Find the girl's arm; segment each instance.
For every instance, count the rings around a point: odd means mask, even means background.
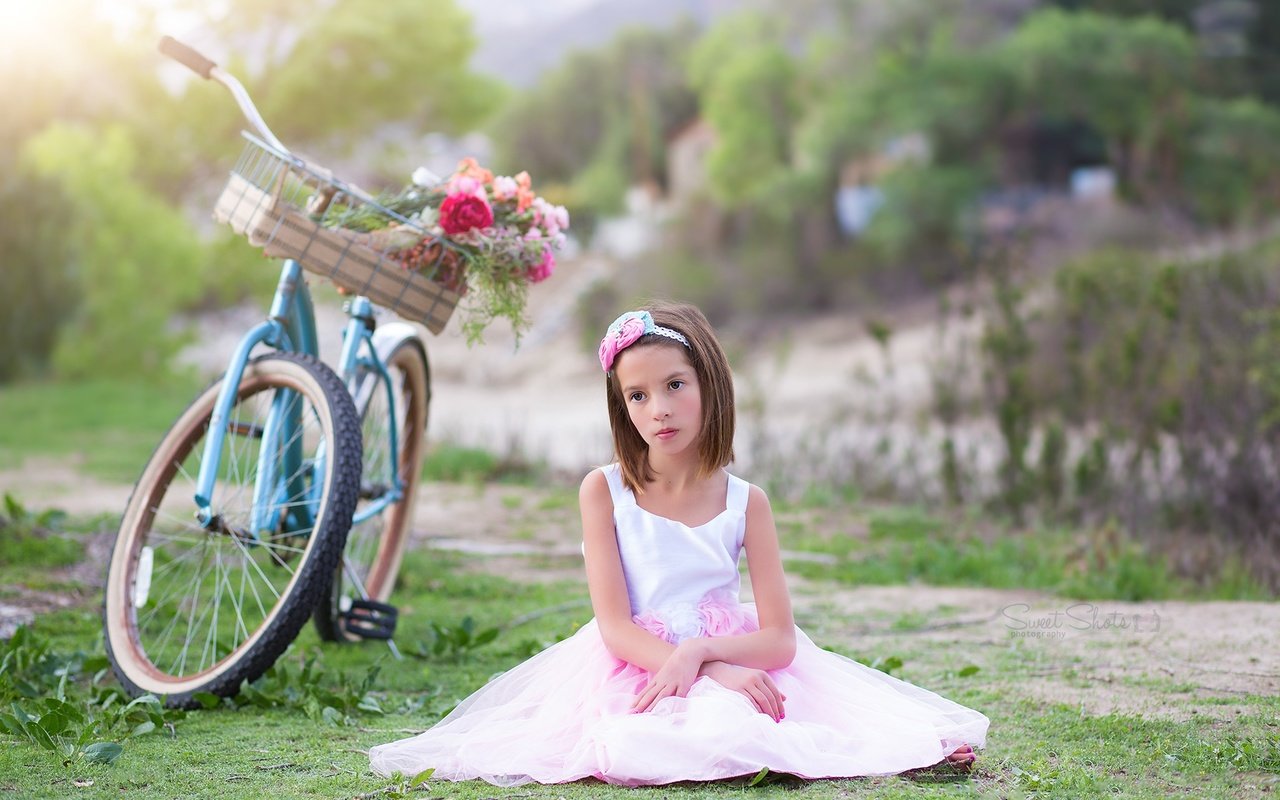
[[[676,647],[638,626],[633,621],[615,531],[612,501],[604,473],[597,469],[588,474],[581,485],[579,498],[583,529],[584,553],[589,590],[594,614],[606,647],[613,656],[652,672],[657,672],[667,661]]]
[[[683,640],[680,646],[692,648],[695,657],[703,663],[719,661],[750,668],[769,670],[787,667],[795,656],[795,633],[790,598],[786,587],[777,535],[769,501],[762,489],[751,485],[747,508],[744,540],[753,593],[759,618],[760,630],[749,634]]]

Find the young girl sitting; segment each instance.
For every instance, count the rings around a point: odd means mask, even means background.
[[[591,777],[626,786],[721,779],[769,770],[813,778],[891,774],[943,762],[968,770],[985,740],[989,720],[978,712],[821,648],[794,626],[770,504],[763,491],[728,473],[735,423],[732,377],[725,355],[705,317],[690,305],[658,304],[620,316],[609,328],[599,349],[617,462],[588,473],[579,490],[586,571],[595,618],[570,637],[490,681],[431,729],[418,736],[370,749],[374,771],[412,775],[434,766],[436,779],[481,779],[503,786],[527,782],[556,783]],[[755,603],[740,603],[738,562],[745,549]]]

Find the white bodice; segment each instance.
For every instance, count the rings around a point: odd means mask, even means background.
[[[620,465],[614,463],[603,468],[613,501],[616,536],[633,615],[651,614],[661,618],[677,638],[697,634],[695,628],[702,628],[695,612],[701,602],[708,599],[737,601],[740,587],[738,565],[743,543],[749,484],[733,475],[728,475],[726,509],[707,523],[694,527],[656,515],[639,507],[632,491],[622,484]]]

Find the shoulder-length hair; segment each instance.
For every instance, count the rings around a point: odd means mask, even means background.
[[[726,356],[709,322],[699,309],[689,304],[664,302],[652,302],[639,309],[649,311],[656,325],[678,331],[689,341],[689,348],[672,339],[655,333],[643,336],[626,349],[651,346],[668,346],[682,349],[693,368],[699,384],[702,408],[698,477],[709,477],[732,461],[735,426],[735,406],[732,373]],[[643,493],[645,485],[656,478],[648,459],[648,446],[631,421],[615,370],[610,370],[606,377],[607,404],[615,455],[620,465],[624,484],[637,493]]]

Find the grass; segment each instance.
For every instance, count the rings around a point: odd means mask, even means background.
[[[913,508],[826,507],[826,518],[816,520],[814,512],[784,506],[779,513],[779,536],[784,549],[829,556],[824,562],[800,558],[787,563],[788,570],[805,577],[854,585],[885,585],[905,583],[1038,589],[1069,597],[1130,600],[1181,598],[1245,600],[1266,600],[1275,597],[1237,562],[1228,562],[1219,573],[1197,583],[1178,575],[1165,558],[1154,555],[1110,525],[1086,531],[1047,527],[1023,530],[1009,529],[981,519],[950,521]]]
[[[28,457],[72,460],[83,473],[102,480],[129,483],[135,480],[161,437],[181,411],[190,403],[202,384],[177,378],[159,383],[111,381],[76,383],[27,383],[0,387],[0,418],[6,421],[0,428],[0,470],[19,470]]]
[[[367,767],[366,748],[427,727],[490,677],[573,632],[591,616],[582,583],[520,584],[480,571],[480,560],[452,553],[416,551],[407,556],[396,598],[403,612],[397,642],[409,657],[396,662],[383,645],[322,646],[309,628],[298,638],[275,674],[259,684],[258,701],[191,712],[140,736],[113,736],[124,748],[112,766],[62,758],[27,741],[0,735],[0,791],[15,797],[203,797],[208,798],[405,796],[474,799],[513,795],[532,798],[737,797],[744,793],[785,791],[796,798],[1111,797],[1145,798],[1259,796],[1280,787],[1280,698],[1242,695],[1214,699],[1217,715],[1199,714],[1180,721],[1123,714],[1092,715],[1070,704],[1044,704],[1026,688],[1053,662],[1052,652],[1018,643],[966,652],[922,641],[910,631],[923,620],[904,614],[888,634],[863,643],[857,657],[984,712],[992,719],[991,737],[979,769],[969,778],[928,771],[900,776],[809,783],[771,778],[750,789],[744,780],[636,791],[585,781],[569,785],[498,790],[481,783],[430,782],[423,792],[373,775]],[[41,616],[31,631],[53,651],[102,653],[97,610],[83,607]],[[1138,681],[1161,691],[1166,704],[1197,703],[1194,687],[1175,685],[1158,675]],[[343,712],[325,717],[307,697],[348,696]],[[370,698],[385,714],[359,709],[359,683],[376,667]],[[1068,665],[1066,679],[1087,687],[1088,674]],[[817,630],[838,630],[854,621],[828,618]],[[302,681],[308,659],[319,672]]]

